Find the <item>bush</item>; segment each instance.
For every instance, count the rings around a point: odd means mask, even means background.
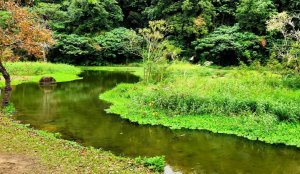
[[[136,34],[136,32],[132,30],[121,27],[122,28],[117,28],[103,34],[95,38],[97,44],[99,44],[101,51],[101,56],[105,61],[115,63],[124,63],[130,61],[137,60],[135,59],[140,59],[140,56],[137,56],[141,48],[141,46],[142,38]]]
[[[260,45],[261,38],[253,33],[245,32],[240,32],[238,26],[228,27],[230,26],[221,26],[211,33],[205,37],[197,40],[193,42],[197,55],[197,59],[204,62],[205,60],[213,62],[218,65],[238,65],[240,61],[245,62],[243,63],[249,64],[256,59],[264,61],[267,53],[265,49]]]
[[[84,36],[73,34],[60,34],[56,36],[57,40],[58,40],[56,44],[50,51],[49,60],[53,62],[58,62],[77,65],[103,65],[111,63],[125,63],[130,62],[136,60],[140,58],[137,54],[141,48],[141,38],[132,30],[124,28],[117,28],[111,31],[106,32],[95,37],[91,36]]]
[[[49,56],[49,60],[53,62],[57,62],[70,64],[77,65],[96,65],[101,64],[102,59],[98,55],[97,45],[94,44],[94,39],[89,37],[73,34],[67,35],[69,34],[60,34],[56,36],[57,40],[58,40],[54,47],[50,50]]]

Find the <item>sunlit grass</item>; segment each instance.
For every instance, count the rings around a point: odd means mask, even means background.
[[[81,69],[77,67],[71,65],[61,64],[56,64],[40,62],[6,62],[4,65],[9,73],[10,73],[12,81],[12,85],[16,85],[25,82],[37,82],[44,76],[50,76],[56,79],[57,82],[62,82],[75,80],[81,78],[78,76],[81,72]],[[4,81],[1,77],[0,84],[0,86],[4,86]]]
[[[143,83],[133,84],[125,84],[117,86],[116,88],[101,95],[100,98],[112,103],[113,105],[108,111],[114,113],[120,114],[122,117],[141,124],[163,125],[169,127],[177,129],[183,128],[196,129],[203,129],[221,133],[233,134],[255,140],[259,140],[271,143],[282,143],[290,145],[295,145],[300,147],[300,132],[298,129],[300,125],[300,89],[286,84],[285,77],[267,70],[261,71],[237,68],[229,68],[225,69],[216,67],[213,68],[187,64],[174,64],[169,67],[167,71],[167,77],[161,82],[154,84],[147,84]]]

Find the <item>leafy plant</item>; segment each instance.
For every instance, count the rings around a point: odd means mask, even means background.
[[[153,170],[157,172],[161,172],[164,171],[165,163],[165,157],[163,156],[157,156],[155,157],[139,157],[135,158],[136,163],[141,164],[145,166],[151,168],[149,169]]]
[[[10,116],[16,112],[16,110],[13,104],[11,103],[7,104],[9,105],[4,106],[4,108],[2,108],[2,113],[7,116]]]
[[[150,21],[149,24],[149,28],[140,29],[139,31],[140,33],[143,37],[146,43],[146,47],[142,52],[141,54],[143,58],[144,68],[144,80],[148,83],[152,81],[156,82],[162,80],[164,76],[164,69],[165,71],[167,65],[166,58],[165,56],[164,58],[164,52],[165,48],[162,43],[164,40],[164,35],[167,30],[166,22],[164,20],[161,20],[157,21]]]

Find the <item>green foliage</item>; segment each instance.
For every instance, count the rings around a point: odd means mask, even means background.
[[[166,25],[166,21],[162,20],[157,21],[149,21],[149,28],[140,29],[139,32],[143,37],[146,44],[145,48],[142,50],[141,55],[143,59],[144,69],[144,81],[147,83],[162,81],[166,74],[166,69],[168,66],[168,60],[174,60],[178,57],[176,56],[182,52],[181,48],[177,47],[167,40],[165,40],[164,35],[170,30]]]
[[[168,29],[165,39],[174,46],[181,49],[180,54],[180,59],[186,59],[197,56],[202,61],[212,61],[220,65],[237,65],[240,61],[247,64],[251,64],[255,59],[264,65],[269,57],[281,57],[275,48],[271,48],[273,43],[278,42],[282,38],[280,34],[266,33],[266,22],[273,15],[286,10],[292,14],[298,13],[300,4],[298,0],[190,0],[181,0],[177,1],[167,0],[158,0],[154,1],[146,0],[74,0],[70,1],[50,0],[35,1],[37,5],[32,7],[33,11],[37,12],[46,22],[47,26],[56,31],[56,35],[59,35],[57,44],[50,52],[51,61],[69,63],[80,65],[103,65],[111,63],[125,63],[134,61],[141,57],[140,50],[140,43],[136,48],[129,44],[130,48],[122,46],[128,43],[128,39],[132,40],[136,40],[134,32],[141,28],[147,27],[149,21],[164,20]],[[293,55],[298,54],[297,48],[287,53]],[[295,22],[296,28],[299,28],[299,22]],[[133,28],[131,31],[122,27]],[[70,44],[70,46],[64,46],[64,44]],[[196,54],[193,48],[196,46]],[[260,43],[265,43],[261,46],[260,47]],[[280,60],[279,63],[285,62]],[[133,37],[129,37],[132,33]],[[273,52],[276,56],[272,55]],[[291,64],[285,66],[291,66]]]
[[[299,135],[299,131],[300,126],[299,121],[299,90],[287,87],[281,76],[265,71],[260,72],[244,69],[235,69],[231,68],[227,70],[179,64],[180,65],[172,65],[169,69],[169,75],[167,79],[155,85],[144,85],[143,83],[133,84],[123,84],[118,86],[110,91],[100,95],[100,98],[113,104],[107,111],[110,113],[120,114],[122,118],[141,124],[161,125],[176,129],[186,128],[191,129],[203,129],[218,133],[232,134],[244,137],[253,140],[258,140],[270,143],[283,143],[300,147]],[[197,99],[207,97],[206,106],[215,109],[209,114],[205,114],[201,113],[192,115],[188,108],[197,108]],[[240,108],[240,113],[236,114],[232,113],[225,116],[226,110],[230,109],[247,106],[244,110]],[[271,106],[275,110],[270,112],[259,112]],[[251,112],[252,107],[258,109],[257,112]],[[223,101],[226,98],[234,103]],[[209,101],[221,101],[219,102],[209,103]],[[208,111],[204,106],[203,111]],[[166,105],[161,105],[156,103],[163,103]]]
[[[149,168],[154,171],[158,172],[162,172],[164,171],[165,161],[165,157],[163,156],[158,156],[154,157],[139,157],[135,158],[135,160],[137,164],[141,164]]]
[[[146,15],[142,12],[144,11],[146,7],[150,6],[151,2],[148,0],[118,0],[119,4],[122,9],[124,16],[124,18],[123,25],[129,28],[139,28],[144,27],[146,26],[148,21],[147,20]]]
[[[51,29],[58,31],[65,31],[66,23],[68,20],[68,15],[67,11],[63,11],[62,8],[62,4],[54,3],[38,3],[38,5],[34,6],[32,9],[32,10],[43,18],[47,23]]]
[[[284,85],[290,88],[295,89],[295,90],[300,89],[300,75],[287,75],[289,76],[285,76],[283,80]]]
[[[210,0],[205,0],[201,1],[195,0],[183,0],[179,1],[165,0],[159,0],[151,4],[151,6],[145,8],[143,14],[147,16],[148,20],[155,20],[164,19],[169,28],[169,34],[170,39],[176,40],[184,45],[187,45],[198,36],[205,34],[213,27],[213,19],[215,16],[215,10]]]
[[[107,60],[108,62],[117,63],[124,63],[129,61],[127,60],[132,60],[137,59],[140,57],[138,55],[141,49],[142,39],[142,37],[138,36],[135,31],[121,27],[122,28],[117,28],[115,29],[100,35],[95,38],[97,44],[99,44],[100,48],[100,53],[104,60]]]
[[[14,114],[16,111],[15,107],[14,107],[13,103],[10,103],[7,105],[3,108],[2,108],[1,112],[6,116],[10,116]]]
[[[67,8],[68,15],[69,17],[69,21],[67,21],[67,26],[69,31],[79,34],[81,33],[90,32],[94,33],[95,32],[104,30],[111,29],[123,20],[123,15],[121,9],[115,0],[72,0],[64,4]]]
[[[194,42],[193,44],[197,53],[197,57],[202,61],[208,60],[213,62],[218,65],[238,65],[241,61],[248,64],[255,60],[255,59],[262,60],[266,57],[263,54],[265,49],[261,47],[260,42],[261,38],[253,33],[247,32],[240,32],[238,26],[229,27],[227,26],[221,26],[211,33],[205,37]]]
[[[266,28],[265,25],[267,20],[276,12],[275,7],[272,1],[273,0],[241,0],[236,12],[236,17],[241,29],[259,34],[265,33]]]
[[[123,20],[123,15],[121,9],[115,0],[105,0],[101,1],[95,0],[73,0],[71,1],[65,1],[62,3],[37,3],[39,4],[32,9],[36,12],[47,21],[52,29],[57,31],[78,34],[93,33],[111,29],[117,25]]]
[[[140,105],[150,105],[155,108],[165,111],[167,115],[171,116],[180,115],[203,115],[207,114],[216,115],[226,115],[230,116],[249,115],[271,115],[280,120],[299,121],[300,119],[299,99],[299,91],[291,91],[285,88],[287,86],[281,77],[270,73],[261,74],[254,71],[245,71],[241,70],[237,71],[233,71],[228,74],[224,74],[221,70],[207,77],[208,73],[202,73],[203,77],[201,77],[198,71],[206,70],[202,68],[187,76],[183,71],[181,75],[177,73],[174,75],[169,77],[166,82],[155,86],[151,86],[143,90],[143,93],[137,95],[133,100],[142,104]],[[168,74],[173,74],[173,72],[169,70]]]
[[[7,27],[7,20],[11,17],[9,13],[10,12],[5,11],[1,11],[0,9],[0,28],[4,29],[5,28]]]
[[[50,61],[78,65],[97,65],[97,61],[100,65],[102,61],[97,55],[98,53],[97,47],[93,38],[73,34],[67,35],[69,34],[60,34],[55,37],[59,38],[57,42],[50,52],[49,59]]]
[[[235,15],[238,2],[240,1],[238,0],[213,0],[213,3],[215,7],[216,11],[216,18],[215,20],[217,25],[232,25],[235,23],[236,23]]]
[[[91,37],[73,34],[60,34],[56,36],[58,39],[56,45],[51,49],[49,61],[50,60],[54,62],[59,62],[78,65],[101,65],[109,63],[124,63],[135,60],[140,58],[138,53],[140,52],[141,46],[142,38],[135,33],[135,31],[124,28],[116,28],[114,30],[100,34],[94,37],[92,35]]]

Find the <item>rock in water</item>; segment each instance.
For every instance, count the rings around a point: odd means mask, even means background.
[[[57,83],[56,82],[56,80],[52,77],[42,77],[39,82],[40,85],[49,85]]]

